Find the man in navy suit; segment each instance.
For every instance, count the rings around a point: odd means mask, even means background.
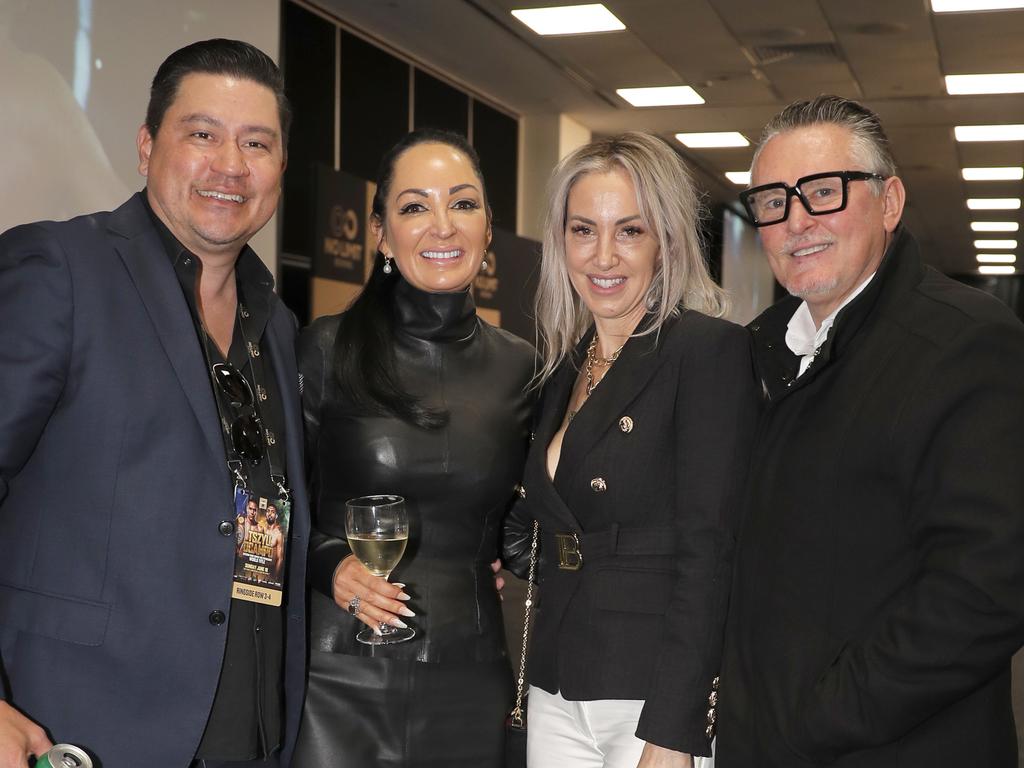
[[[160,766],[171,768],[287,764],[300,715],[304,669],[304,575],[308,514],[302,479],[301,430],[294,351],[295,319],[272,292],[272,277],[246,243],[270,219],[278,204],[290,116],[280,71],[262,51],[239,41],[209,40],[176,51],[161,66],[154,80],[146,122],[138,131],[139,168],[147,187],[115,211],[17,227],[0,236],[0,542],[0,768],[26,767],[28,756],[45,752],[51,739],[83,746],[105,768]],[[272,506],[286,530],[283,575],[276,581],[263,535],[256,528],[237,541],[236,520],[254,504],[261,523]]]

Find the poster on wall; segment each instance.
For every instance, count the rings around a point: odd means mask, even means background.
[[[495,226],[490,247],[486,258],[487,266],[475,280],[475,301],[482,317],[493,324],[512,332],[533,343],[535,326],[532,304],[536,289],[539,270],[540,243],[519,236]]]
[[[360,285],[364,280],[365,258],[366,185],[365,181],[350,174],[318,164],[316,171],[316,212],[314,236],[313,272],[314,276]]]

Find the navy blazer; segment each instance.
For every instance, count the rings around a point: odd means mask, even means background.
[[[216,692],[228,626],[211,622],[214,611],[229,612],[235,538],[218,529],[223,520],[233,521],[233,489],[224,465],[223,443],[209,378],[184,295],[139,194],[113,212],[17,227],[0,236],[0,538],[0,645],[4,697],[48,730],[55,740],[79,744],[99,757],[104,768],[188,767],[201,738]],[[275,300],[265,334],[284,404],[287,468],[293,492],[287,591],[285,686],[285,765],[298,727],[304,678],[304,571],[309,522],[303,479],[302,430],[294,353],[295,319],[281,302]]]

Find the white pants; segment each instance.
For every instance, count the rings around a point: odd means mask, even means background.
[[[559,694],[552,694],[530,685],[528,699],[527,762],[528,768],[637,768],[645,743],[635,735],[644,700],[630,700],[567,701]],[[696,757],[694,761],[695,768],[714,768],[713,758]]]

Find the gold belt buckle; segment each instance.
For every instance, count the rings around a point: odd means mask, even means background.
[[[563,570],[576,571],[582,567],[583,561],[579,546],[579,540],[576,533],[557,533],[555,536],[558,546],[558,568]]]

